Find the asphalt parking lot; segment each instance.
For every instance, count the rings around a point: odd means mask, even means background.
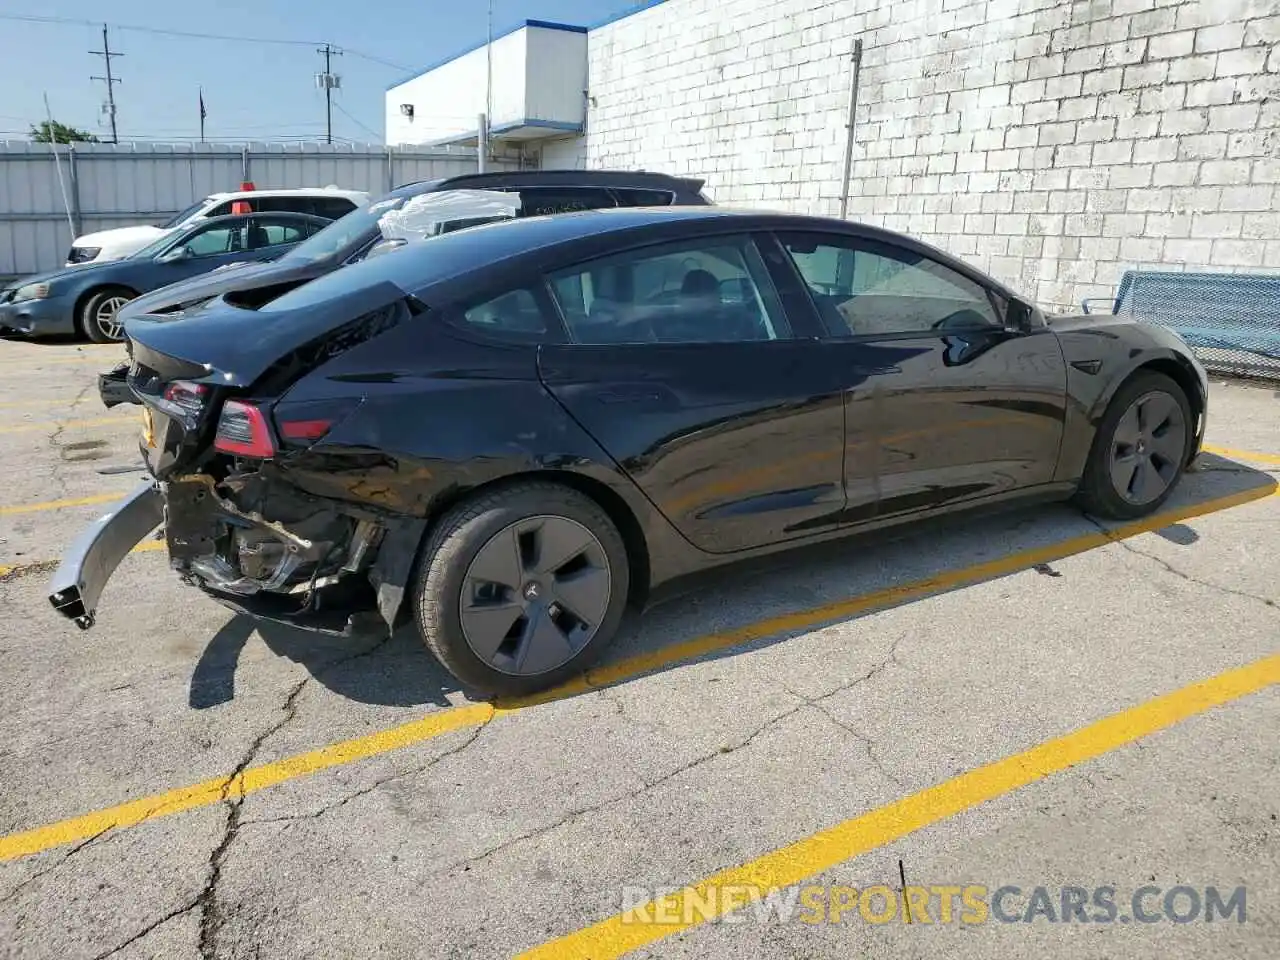
[[[409,633],[364,646],[252,626],[176,581],[155,548],[130,556],[103,598],[95,630],[81,634],[44,599],[51,561],[98,509],[140,481],[136,408],[103,410],[93,378],[121,355],[118,347],[0,343],[0,771],[0,957],[47,958],[549,957],[778,957],[1272,957],[1280,931],[1280,520],[1280,390],[1214,380],[1207,455],[1156,519],[1105,529],[1065,505],[932,525],[887,543],[856,542],[729,574],[648,614],[589,677],[535,703],[469,701]],[[788,916],[785,897],[714,915],[773,886],[799,892]],[[629,915],[625,909],[689,884],[695,890]],[[1113,888],[1114,920],[1104,923],[1100,888]]]

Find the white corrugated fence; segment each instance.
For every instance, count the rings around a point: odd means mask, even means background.
[[[376,144],[356,145],[228,143],[166,144],[133,143],[57,145],[61,176],[50,144],[0,140],[0,279],[58,269],[64,261],[74,235],[128,225],[159,222],[211,193],[238,190],[243,179],[252,181],[258,189],[333,186],[366,191],[375,196],[408,182],[474,172],[478,166],[474,148],[390,147]],[[489,162],[490,170],[517,169],[518,161],[499,159]]]

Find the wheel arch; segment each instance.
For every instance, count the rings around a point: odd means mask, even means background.
[[[423,550],[436,524],[445,513],[462,503],[491,494],[504,488],[530,482],[550,483],[572,489],[589,498],[600,507],[614,524],[623,540],[630,569],[630,582],[627,601],[629,607],[641,608],[649,595],[651,575],[650,545],[639,519],[625,499],[605,482],[579,472],[557,469],[541,469],[512,473],[459,490],[434,502],[422,533],[408,582],[413,583],[423,558]]]
[[[77,326],[81,327],[83,310],[91,298],[98,294],[112,290],[121,290],[135,298],[141,295],[137,290],[127,284],[116,282],[100,282],[89,287],[78,295],[73,308],[73,316]]]
[[[1140,359],[1124,376],[1115,378],[1113,385],[1099,400],[1091,414],[1090,420],[1096,433],[1097,428],[1114,398],[1124,385],[1143,373],[1150,372],[1160,373],[1170,378],[1182,389],[1191,409],[1193,430],[1193,443],[1189,445],[1187,456],[1188,463],[1194,458],[1198,445],[1195,441],[1200,439],[1201,420],[1207,408],[1207,398],[1202,394],[1199,377],[1189,361],[1175,353]]]

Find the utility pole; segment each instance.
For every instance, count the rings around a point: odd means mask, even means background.
[[[342,56],[342,51],[334,48],[327,42],[323,48],[317,48],[317,53],[323,54],[325,61],[325,69],[323,73],[316,75],[316,86],[325,91],[326,105],[326,142],[332,145],[332,105],[331,98],[333,90],[341,87],[341,77],[331,73],[331,56]]]
[[[105,62],[105,77],[92,75],[90,79],[105,82],[107,90],[107,98],[106,111],[110,117],[111,135],[111,143],[118,143],[116,116],[116,108],[114,100],[114,85],[121,82],[118,78],[113,78],[111,61],[113,57],[120,57],[124,54],[111,51],[109,47],[107,23],[102,27],[103,47],[102,51],[88,51],[92,54],[102,56]]]

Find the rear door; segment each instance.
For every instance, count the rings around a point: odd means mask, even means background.
[[[743,233],[646,246],[583,263],[549,276],[548,286],[564,320],[568,342],[543,346],[539,363],[544,383],[572,416],[604,447],[690,542],[709,553],[730,553],[837,527],[844,504],[841,476],[843,419],[841,387],[823,360],[815,323],[804,313],[790,318],[775,287],[765,255],[752,237]]]
[[[1065,363],[1055,337],[1046,328],[1032,329],[1010,314],[1021,307],[971,277],[914,248],[841,233],[804,232],[778,235],[826,330],[826,348],[846,379],[847,424],[844,468],[850,522],[923,511],[1052,481],[1065,419]]]

